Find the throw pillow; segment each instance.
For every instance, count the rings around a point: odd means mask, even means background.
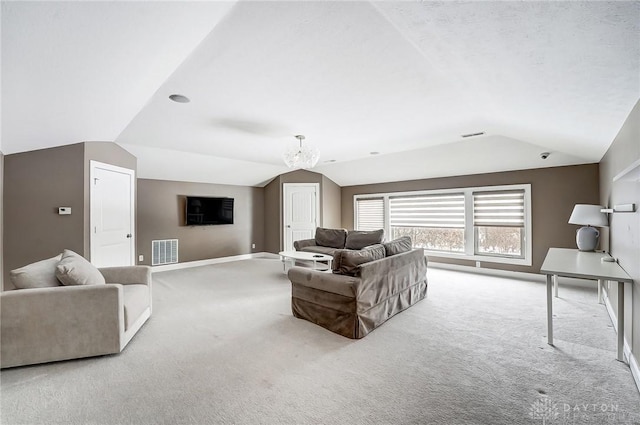
[[[410,236],[404,236],[389,242],[383,244],[386,252],[386,256],[390,256],[405,252],[411,251],[412,247],[412,242]]]
[[[358,231],[352,230],[348,232],[346,239],[345,248],[350,249],[356,249],[358,250],[370,245],[379,244],[383,241],[384,231],[383,229],[373,231]]]
[[[76,285],[87,285],[106,284],[105,280],[103,276],[97,268],[84,258],[78,254],[70,250],[65,249],[61,259],[56,268],[56,275],[62,284],[67,286]]]
[[[49,259],[39,261],[17,269],[10,271],[9,275],[11,283],[18,289],[24,289],[50,287],[60,286],[61,282],[56,278],[56,267],[62,256],[60,255]]]
[[[358,250],[342,250],[338,252],[339,259],[336,261],[334,256],[334,260],[338,264],[338,268],[334,270],[340,274],[354,276],[359,272],[359,265],[384,258],[385,254],[384,248],[381,244],[368,249]]]
[[[329,229],[317,227],[316,231],[315,236],[316,245],[334,248],[340,248],[340,249],[345,247],[345,240],[347,236],[347,231],[344,229]]]

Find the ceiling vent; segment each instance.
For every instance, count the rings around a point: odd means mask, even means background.
[[[478,133],[474,133],[464,134],[460,136],[463,138],[467,138],[471,137],[480,136],[485,134],[485,132],[476,132]]]

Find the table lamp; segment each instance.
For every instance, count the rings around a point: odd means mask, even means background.
[[[576,242],[577,246],[580,251],[594,251],[598,244],[600,232],[592,226],[596,226],[601,227],[608,226],[607,216],[600,211],[603,207],[599,205],[576,204],[569,219],[569,224],[573,224],[586,226],[577,230],[576,237]]]

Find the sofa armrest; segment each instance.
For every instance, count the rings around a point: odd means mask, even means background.
[[[330,273],[322,271],[318,271],[308,268],[295,266],[290,268],[287,274],[290,280],[293,285],[299,285],[327,292],[339,294],[348,297],[354,297],[360,280],[358,277]]]
[[[86,286],[66,286],[6,291],[0,294],[0,347],[0,364],[2,368],[120,352],[120,339],[124,329],[123,286],[119,285],[88,285]]]
[[[306,247],[313,246],[317,245],[316,244],[315,239],[306,239],[302,240],[294,241],[294,249],[298,251]]]
[[[104,277],[107,283],[132,284],[140,284],[151,285],[151,267],[147,266],[124,266],[122,267],[112,267],[100,268],[99,270]]]

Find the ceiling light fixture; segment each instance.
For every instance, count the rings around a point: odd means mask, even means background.
[[[180,103],[189,103],[190,101],[191,100],[187,97],[183,95],[179,94],[173,94],[169,96],[169,99],[175,102]]]
[[[295,138],[298,139],[298,143],[290,145],[285,152],[283,158],[286,165],[290,168],[296,169],[299,168],[305,169],[312,168],[316,165],[319,159],[319,150],[315,147],[308,144],[303,146],[304,135],[296,135]]]

